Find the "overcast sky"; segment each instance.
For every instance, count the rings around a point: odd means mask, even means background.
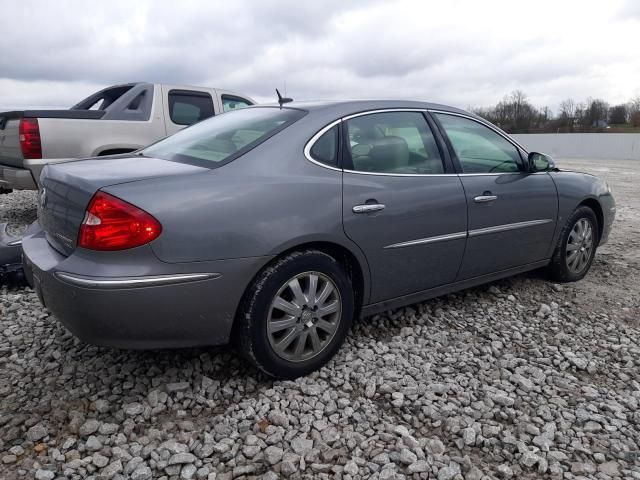
[[[640,94],[640,0],[585,1],[539,0],[532,2],[487,0],[411,1],[352,1],[348,0],[286,1],[237,0],[215,1],[154,1],[150,0],[68,1],[0,0],[0,107],[70,106],[91,92],[115,83],[142,81],[214,86],[243,92],[261,101],[275,99],[274,88],[286,85],[288,94],[296,99],[407,98],[435,101],[465,108],[493,105],[513,89],[523,90],[535,105],[556,108],[568,96],[578,101],[599,96],[614,104]]]

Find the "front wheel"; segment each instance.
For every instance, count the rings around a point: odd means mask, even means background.
[[[598,223],[595,213],[589,207],[583,206],[575,210],[568,220],[561,234],[550,265],[550,273],[553,280],[564,282],[578,281],[586,275],[590,268],[594,258],[598,242]]]
[[[354,311],[354,296],[351,282],[343,267],[331,256],[317,250],[307,250],[286,255],[260,273],[244,297],[237,319],[238,325],[235,331],[236,341],[245,356],[259,368],[269,375],[282,378],[295,378],[309,373],[321,367],[329,361],[341,346],[350,327]]]

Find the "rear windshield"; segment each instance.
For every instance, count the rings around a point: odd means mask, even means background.
[[[200,122],[150,146],[142,151],[142,155],[178,162],[194,164],[211,168],[215,168],[238,157],[305,115],[304,111],[288,108],[280,109],[276,107],[252,107],[228,112]]]

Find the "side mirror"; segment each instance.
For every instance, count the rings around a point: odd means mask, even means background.
[[[553,170],[556,168],[553,160],[550,156],[537,152],[530,152],[527,160],[528,168],[529,172],[541,172]]]

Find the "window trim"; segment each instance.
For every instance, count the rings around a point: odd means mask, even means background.
[[[451,156],[452,160],[459,175],[471,176],[494,175],[520,175],[526,172],[524,160],[529,153],[518,143],[496,127],[489,123],[470,116],[442,110],[429,110],[430,115],[440,131],[443,137]],[[512,145],[516,150],[520,159],[517,163],[518,168],[518,172],[480,172],[472,173],[464,172],[462,164],[458,157],[452,144],[443,126],[439,120],[436,114],[455,116],[463,118],[472,121],[485,127],[492,131]]]
[[[342,141],[343,133],[343,125],[341,121],[333,123],[322,130],[317,137],[314,142],[310,144],[308,153],[308,157],[315,163],[319,164],[323,166],[340,169],[342,165],[343,157],[343,139]],[[324,162],[318,159],[313,156],[311,151],[317,142],[324,134],[328,133],[331,129],[337,127],[337,142],[335,151],[336,157],[336,165],[335,167]]]
[[[518,143],[496,127],[487,122],[480,120],[469,115],[435,108],[388,108],[363,111],[347,115],[330,122],[315,133],[306,143],[304,149],[304,157],[312,163],[327,169],[341,172],[364,175],[403,177],[411,177],[472,176],[520,175],[524,172],[467,173],[463,172],[446,136],[442,132],[441,127],[433,113],[438,113],[462,117],[476,122],[487,127],[505,139],[517,149],[521,158],[528,156],[528,151]],[[439,174],[417,174],[395,173],[365,172],[330,166],[314,160],[310,154],[311,149],[320,136],[335,125],[356,117],[371,114],[389,112],[422,112],[439,146],[445,154],[443,160],[445,167],[445,173]],[[439,128],[434,132],[430,121]],[[454,171],[448,172],[449,166],[453,167]],[[545,174],[548,172],[537,172],[533,174]],[[338,165],[342,166],[342,161],[340,157]],[[347,130],[341,127],[342,131]]]
[[[314,159],[311,154],[311,150],[318,139],[325,133],[332,128],[337,125],[341,125],[342,119],[340,118],[323,127],[311,137],[311,139],[305,144],[304,151],[304,155],[308,161],[321,167],[336,171],[342,171],[342,162],[341,155],[339,155],[338,160],[338,167],[334,167],[326,164]],[[341,139],[342,135],[339,133],[339,144],[342,144]],[[342,128],[338,129],[341,133]],[[340,146],[339,149],[340,152]]]
[[[186,127],[190,126],[212,117],[216,116],[215,107],[212,96],[207,92],[193,90],[175,89],[170,89],[167,94],[167,112],[169,116],[170,121],[175,125]],[[177,95],[189,96],[196,97],[207,98],[211,100],[213,115],[199,120],[197,122],[189,124],[179,123],[174,120],[172,113],[170,99],[172,94]]]

